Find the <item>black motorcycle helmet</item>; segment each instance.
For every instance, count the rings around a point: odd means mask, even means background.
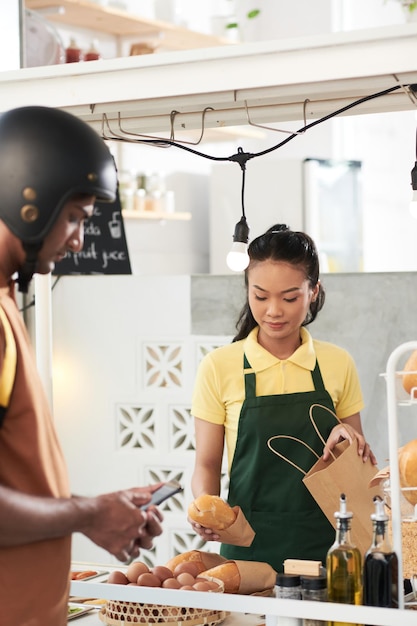
[[[27,291],[27,286],[36,268],[36,257],[45,237],[51,229],[64,205],[71,196],[78,193],[93,195],[101,202],[115,202],[117,186],[117,173],[113,157],[105,143],[93,129],[76,117],[62,110],[40,106],[28,106],[11,110],[0,115],[0,218],[22,242],[27,256],[25,264],[20,270],[18,281],[20,291]]]

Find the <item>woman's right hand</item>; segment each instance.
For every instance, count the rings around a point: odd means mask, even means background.
[[[194,531],[201,537],[206,541],[219,541],[220,537],[214,530],[203,526],[199,523],[195,522],[188,517],[187,520],[191,525]]]

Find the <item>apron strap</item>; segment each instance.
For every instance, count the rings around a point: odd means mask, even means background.
[[[256,398],[256,376],[245,354],[244,355],[244,370],[245,392],[245,398]]]
[[[316,362],[314,370],[312,372],[312,377],[314,386],[316,391],[325,391],[325,388],[323,380],[317,358],[316,357]]]

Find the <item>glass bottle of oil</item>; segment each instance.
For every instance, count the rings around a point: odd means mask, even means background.
[[[373,537],[372,544],[365,555],[364,569],[363,573],[364,581],[364,604],[370,606],[376,606],[390,608],[398,607],[398,558],[392,547],[387,530],[387,526],[389,518],[386,513],[383,500],[378,496],[374,496],[375,512],[371,516],[373,524]]]
[[[347,511],[346,494],[341,494],[339,511],[335,513],[337,523],[335,541],[328,551],[326,560],[328,601],[337,603],[362,605],[362,559],[360,551],[353,543],[351,537],[351,521],[353,516],[352,512]],[[329,622],[329,626],[350,626],[349,623],[337,620]]]

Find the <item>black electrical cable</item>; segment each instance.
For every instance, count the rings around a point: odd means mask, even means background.
[[[162,147],[166,147],[173,146],[205,158],[216,161],[231,161],[238,162],[243,171],[245,163],[250,159],[265,155],[283,146],[296,137],[313,127],[345,112],[348,110],[373,99],[386,95],[404,87],[403,85],[396,85],[388,89],[365,96],[327,115],[304,126],[300,129],[289,136],[281,142],[267,149],[257,153],[248,153],[239,148],[237,154],[226,157],[217,157],[203,153],[173,140],[161,139],[137,139],[133,140],[115,136],[110,138],[103,135],[103,139],[118,141],[144,144],[145,145],[158,145]]]

